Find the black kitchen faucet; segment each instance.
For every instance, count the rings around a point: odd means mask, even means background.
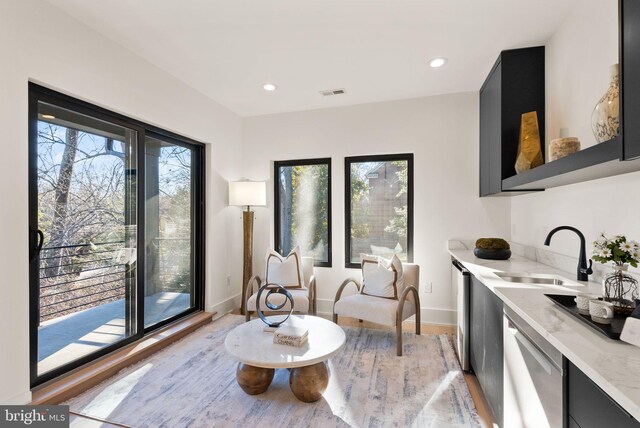
[[[543,245],[549,246],[551,239],[554,234],[560,230],[569,230],[575,232],[579,236],[580,240],[580,249],[579,260],[577,270],[577,281],[588,281],[588,276],[593,273],[592,266],[593,262],[590,258],[589,262],[589,266],[587,268],[586,253],[586,244],[584,235],[577,229],[571,226],[559,226],[550,231],[545,240]]]

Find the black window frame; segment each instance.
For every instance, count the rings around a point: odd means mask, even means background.
[[[413,263],[414,201],[414,157],[413,153],[403,153],[401,154],[369,155],[345,157],[345,180],[344,196],[345,220],[345,268],[360,268],[362,264],[351,262],[351,163],[378,162],[406,161],[408,165],[407,204],[407,262]]]
[[[274,248],[277,252],[282,253],[280,246],[280,235],[281,231],[280,224],[280,212],[279,208],[280,192],[278,178],[279,169],[283,167],[319,165],[328,165],[328,179],[327,183],[328,189],[327,213],[328,229],[327,228],[328,261],[318,261],[314,260],[314,267],[332,267],[332,176],[332,158],[313,158],[311,159],[300,159],[294,160],[274,161],[274,201]]]
[[[169,324],[193,314],[204,310],[205,294],[205,276],[206,190],[205,185],[206,169],[206,144],[143,122],[29,81],[28,86],[29,103],[28,112],[29,140],[28,144],[29,228],[29,253],[37,246],[37,236],[35,232],[38,226],[38,156],[36,143],[38,135],[38,103],[42,101],[79,113],[135,130],[137,134],[138,149],[137,170],[138,176],[144,176],[145,168],[144,143],[147,134],[156,138],[162,138],[175,144],[188,147],[193,151],[192,172],[194,178],[194,227],[193,236],[194,270],[194,306],[180,313],[145,328],[144,323],[144,294],[145,250],[144,245],[137,246],[137,260],[136,294],[137,316],[133,318],[136,325],[136,333],[117,342],[46,372],[38,376],[39,275],[39,257],[35,257],[29,263],[29,307],[30,383],[32,388],[56,378],[128,345]],[[137,204],[137,228],[138,238],[145,236],[145,205],[143,197]],[[145,195],[145,180],[137,180],[136,191],[138,195]]]

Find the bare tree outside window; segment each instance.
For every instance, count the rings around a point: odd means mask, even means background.
[[[89,298],[82,298],[87,288],[92,288],[93,293],[104,290],[101,303],[122,298],[126,267],[118,264],[116,259],[125,242],[125,163],[121,157],[107,153],[105,149],[107,138],[97,134],[41,120],[38,126],[38,161],[39,223],[45,237],[41,267],[41,276],[43,284],[41,296],[41,321],[66,314],[65,310],[86,309],[92,306]]]

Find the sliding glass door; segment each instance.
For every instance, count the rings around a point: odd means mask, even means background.
[[[203,145],[193,142],[35,85],[30,85],[30,309],[31,381],[36,385],[94,359],[143,336],[147,332],[196,310],[202,309],[203,251]]]
[[[192,149],[187,146],[177,144],[166,138],[147,135],[145,142],[146,171],[145,176],[145,253],[146,257],[145,278],[145,302],[144,323],[146,328],[195,306],[193,233],[194,213],[194,185],[192,164],[193,154]]]

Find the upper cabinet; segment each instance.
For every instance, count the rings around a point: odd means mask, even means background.
[[[620,0],[621,57],[622,71],[621,75],[622,99],[622,159],[629,160],[640,157],[640,2],[636,0]]]
[[[587,0],[576,3],[574,13],[570,14],[547,42],[545,48],[528,48],[502,52],[480,92],[480,196],[509,195],[540,190],[640,170],[640,0]],[[514,167],[517,156],[521,114],[534,110],[538,113],[541,147],[545,163],[517,175]],[[555,160],[549,158],[549,143],[558,137],[575,137],[580,140],[581,150]],[[533,58],[537,49],[542,51],[541,66],[530,64],[525,79],[517,68],[505,68],[505,60],[515,53]],[[609,110],[599,118],[593,113],[596,106],[612,105],[616,85],[619,85],[620,101],[613,101],[620,113]],[[620,123],[619,133],[599,132],[598,124],[614,124],[618,116]],[[516,85],[509,87],[510,79],[518,79]],[[541,99],[541,107],[533,105]]]
[[[537,111],[539,123],[539,129],[543,130],[545,122],[545,47],[529,48],[503,51],[491,71],[480,91],[480,196],[486,196],[500,193],[504,190],[502,184],[503,180],[516,174],[515,167],[522,113]],[[544,145],[544,136],[541,132],[542,145]]]

